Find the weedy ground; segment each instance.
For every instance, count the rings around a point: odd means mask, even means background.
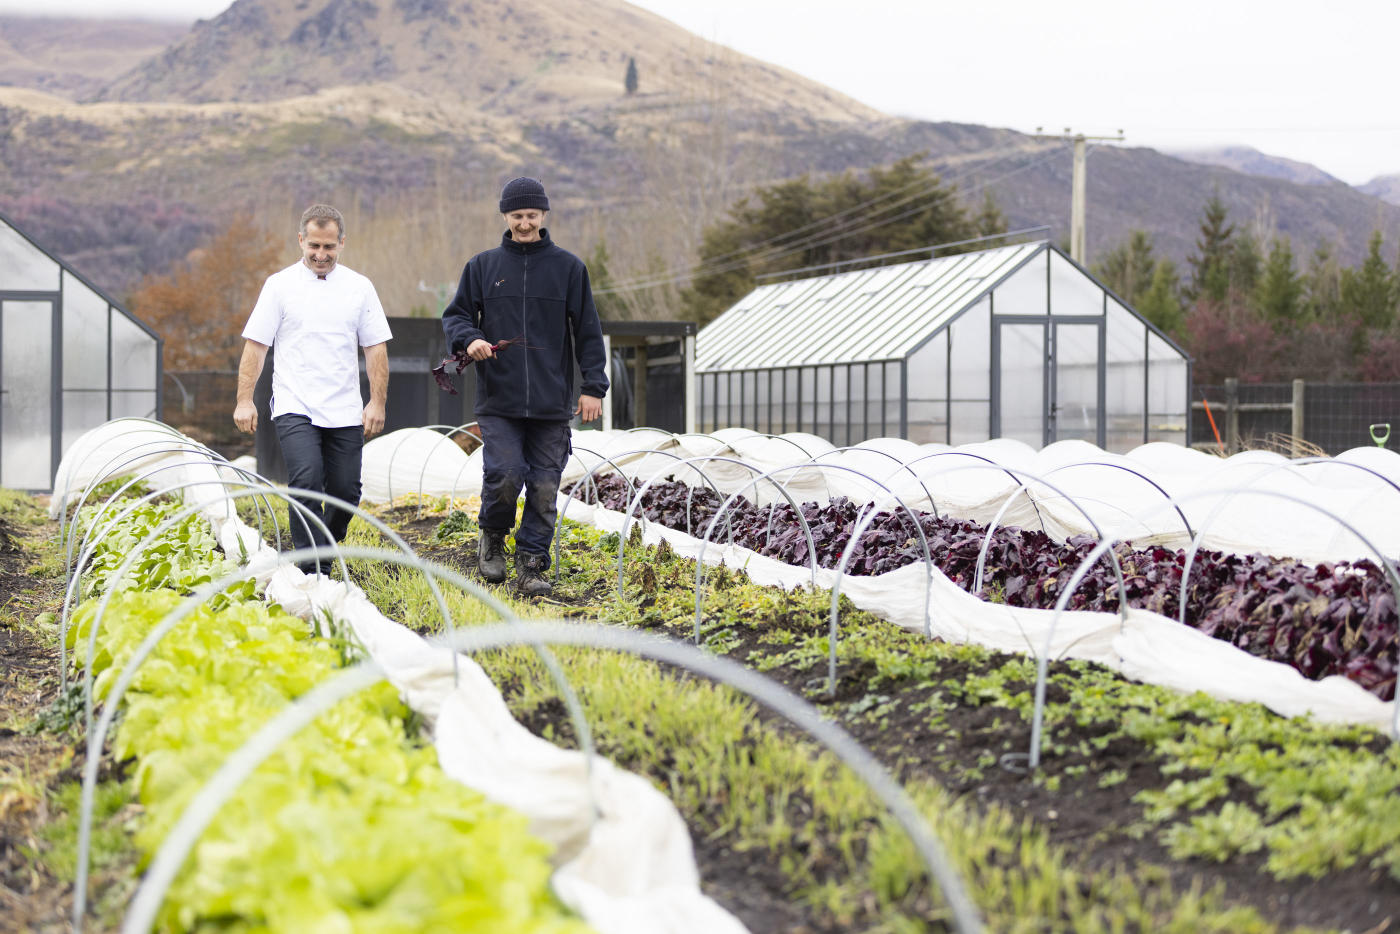
[[[1284,719],[1257,705],[1229,703],[1131,682],[1094,665],[1053,663],[1042,770],[1025,774],[1034,668],[1029,658],[930,641],[844,605],[841,614],[840,668],[834,696],[827,681],[829,595],[754,587],[740,574],[719,568],[706,573],[702,642],[709,650],[754,667],[815,704],[863,743],[918,797],[960,856],[976,896],[997,930],[1268,930],[1307,927],[1358,931],[1383,930],[1400,918],[1400,886],[1395,877],[1400,825],[1392,816],[1400,755],[1375,731]],[[796,765],[824,759],[814,746],[743,699],[651,662],[579,652],[588,657],[570,662],[602,751],[668,790],[691,824],[706,884],[757,930],[899,930],[935,917],[925,886],[893,841],[898,834],[863,794],[839,783],[836,765]],[[560,581],[552,598],[518,606],[522,615],[577,616],[692,639],[695,565],[666,549],[628,544],[622,596],[616,593],[617,536],[569,524],[563,536]],[[540,734],[573,743],[572,725],[528,653],[498,653],[487,663],[523,720]],[[471,575],[476,533],[470,517],[439,504],[436,516],[411,506],[383,513],[424,555]],[[411,576],[395,571],[385,599],[401,616],[431,630],[437,612],[413,603]],[[777,898],[749,891],[744,878],[759,878]],[[773,900],[793,916],[763,914]]]
[[[996,931],[1259,931],[1319,929],[1381,932],[1400,920],[1400,888],[1394,876],[1400,761],[1389,741],[1373,732],[1280,719],[1256,705],[1231,704],[1129,682],[1092,665],[1053,664],[1044,768],[1034,776],[1015,770],[1027,745],[1031,667],[1026,658],[933,642],[843,605],[839,677],[832,694],[826,679],[828,595],[755,587],[730,570],[708,571],[701,642],[709,649],[763,672],[814,704],[868,747],[904,785],[939,831]],[[691,827],[705,889],[757,932],[942,930],[942,912],[906,839],[860,782],[812,741],[734,692],[629,655],[561,650],[602,753],[666,789]],[[81,759],[73,695],[59,692],[56,618],[64,579],[56,529],[30,497],[0,493],[0,866],[0,931],[63,931],[71,899],[74,800]],[[627,545],[624,593],[616,594],[616,537],[571,524],[565,530],[560,581],[553,598],[512,604],[524,616],[586,618],[689,640],[694,622],[694,565],[667,550]],[[104,774],[97,845],[98,931],[114,927],[136,876],[125,828],[135,816],[119,772]],[[574,745],[573,726],[531,652],[506,650],[482,657],[524,723],[562,745]],[[471,575],[477,530],[470,518],[439,503],[381,511],[422,554]],[[442,624],[426,588],[410,572],[362,565],[351,571],[387,614],[429,632]],[[459,625],[491,618],[481,602],[449,593]],[[374,541],[366,525],[354,524],[355,540]]]

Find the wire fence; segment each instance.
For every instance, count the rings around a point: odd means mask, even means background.
[[[1223,384],[1194,386],[1191,444],[1202,449],[1234,452],[1250,448],[1271,448],[1293,456],[1323,453],[1334,456],[1352,448],[1376,445],[1390,446],[1391,425],[1400,429],[1400,383],[1308,383],[1304,382],[1248,384],[1229,379]],[[1400,449],[1400,430],[1394,439],[1395,449]]]

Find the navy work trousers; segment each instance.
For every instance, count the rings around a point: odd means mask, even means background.
[[[525,503],[519,527],[515,534],[516,554],[544,555],[547,570],[557,512],[556,499],[561,475],[571,451],[570,421],[483,416],[478,416],[478,422],[483,442],[483,482],[479,524],[483,530],[505,533],[514,528],[517,501],[523,488],[525,492]]]
[[[328,428],[315,426],[307,416],[288,413],[273,420],[288,473],[288,484],[292,489],[323,493],[354,505],[360,501],[362,450],[364,441],[362,425]],[[305,506],[310,513],[324,522],[334,542],[340,542],[345,536],[352,513],[316,499],[297,497],[292,498]],[[331,544],[316,523],[298,510],[292,510],[289,520],[292,545],[297,549]],[[328,555],[318,559],[300,562],[299,567],[306,573],[328,574],[334,562]]]

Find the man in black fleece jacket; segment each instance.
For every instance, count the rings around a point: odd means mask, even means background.
[[[506,580],[504,540],[515,524],[516,504],[523,486],[526,502],[515,542],[518,591],[532,597],[552,590],[543,573],[549,568],[559,482],[571,449],[570,416],[578,414],[585,423],[598,419],[608,386],[604,342],[584,262],[554,244],[543,224],[549,205],[542,183],[532,178],[515,178],[504,186],[499,206],[508,228],[499,247],[478,254],[466,264],[454,299],[443,312],[443,325],[452,353],[463,349],[477,364],[476,414],[483,441],[483,478],[478,569],[488,582]],[[582,391],[575,401],[572,376],[575,360],[582,373]]]

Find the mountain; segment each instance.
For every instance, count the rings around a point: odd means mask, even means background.
[[[878,113],[813,81],[703,41],[659,16],[618,0],[560,3],[553,0],[511,0],[504,2],[433,0],[348,0],[291,3],[284,0],[239,0],[215,20],[198,22],[186,37],[109,85],[99,96],[103,100],[203,103],[214,101],[262,102],[312,94],[327,87],[390,83],[426,98],[458,98],[478,110],[504,116],[538,118],[613,101],[623,92],[629,58],[635,58],[642,88],[650,95],[666,95],[703,85],[720,100],[738,97],[750,105],[788,110],[835,121],[872,120]]]
[[[26,87],[80,99],[95,95],[114,79],[167,47],[189,31],[186,23],[130,19],[94,20],[29,16],[0,16],[0,84]]]
[[[1067,238],[1072,160],[1070,145],[993,127],[894,119],[793,73],[715,45],[620,0],[238,0],[220,16],[188,26],[168,45],[121,70],[89,73],[105,82],[60,87],[15,63],[42,61],[37,40],[7,30],[0,55],[0,188],[0,210],[119,297],[147,273],[164,271],[213,233],[231,212],[247,211],[276,231],[313,199],[338,203],[350,216],[349,257],[376,280],[387,305],[401,311],[434,302],[421,293],[454,280],[464,258],[500,236],[494,198],[505,178],[525,173],[546,179],[560,237],[585,256],[605,243],[613,278],[643,277],[669,284],[640,313],[674,317],[674,288],[696,257],[703,230],[755,187],[811,173],[854,171],[922,153],[974,208],[990,191],[1014,228],[1048,224],[1055,240]],[[1342,185],[1311,185],[1186,161],[1145,148],[1091,146],[1088,164],[1089,259],[1141,228],[1152,233],[1160,251],[1182,263],[1193,248],[1202,205],[1217,190],[1236,223],[1260,236],[1288,235],[1299,257],[1326,239],[1344,263],[1359,262],[1373,229],[1400,241],[1400,208]],[[101,23],[73,24],[71,60],[101,59]],[[629,60],[637,61],[639,88],[631,95],[623,87]]]
[[[1190,150],[1172,150],[1169,154],[1190,162],[1227,168],[1249,175],[1280,179],[1304,185],[1332,185],[1345,183],[1311,164],[1267,154],[1248,146],[1229,146],[1224,147]]]
[[[1392,174],[1377,177],[1358,187],[1358,190],[1392,204],[1400,205],[1400,174]]]

